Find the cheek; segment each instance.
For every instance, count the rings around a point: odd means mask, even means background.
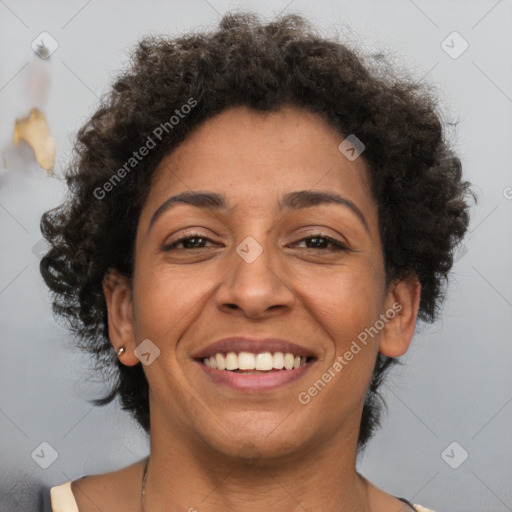
[[[375,279],[374,273],[366,269],[345,267],[341,271],[326,273],[320,277],[317,273],[315,278],[303,276],[309,283],[306,295],[309,302],[314,304],[311,309],[317,312],[319,323],[324,326],[335,343],[337,351],[344,350],[345,345],[349,345],[352,339],[357,338],[358,334],[377,320],[381,311],[381,286]],[[315,286],[311,286],[311,282],[315,282]]]
[[[191,272],[189,268],[181,269],[177,267],[148,261],[145,266],[141,258],[139,267],[135,273],[134,284],[134,315],[137,338],[146,337],[168,343],[169,339],[178,338],[182,330],[199,315],[216,284],[215,278],[219,274],[196,271]]]
[[[363,397],[372,374],[378,351],[379,336],[368,336],[368,329],[375,324],[381,312],[381,284],[375,281],[375,276],[368,268],[364,271],[354,268],[344,268],[343,272],[333,273],[317,281],[318,285],[315,292],[309,292],[309,299],[315,301],[310,310],[316,311],[318,325],[322,326],[324,338],[326,334],[331,340],[331,348],[326,355],[327,359],[321,363],[325,379],[330,381],[330,393],[326,393],[324,399],[336,403],[341,395],[352,398],[346,402],[353,400],[355,405]]]
[[[374,280],[374,274],[367,269],[363,272],[360,268],[351,268],[347,266],[341,271],[317,279],[318,286],[308,293],[310,310],[316,315],[316,322],[323,330],[322,335],[324,339],[329,338],[329,349],[326,353],[326,359],[319,362],[319,369],[305,385],[299,398],[300,403],[309,403],[315,412],[310,414],[325,417],[325,411],[330,411],[329,428],[337,428],[340,418],[359,411],[371,379],[378,351],[378,336],[366,338],[366,343],[361,341],[366,329],[374,324],[381,312],[380,307],[379,285]]]

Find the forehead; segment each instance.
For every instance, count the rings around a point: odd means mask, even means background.
[[[236,206],[237,211],[244,210],[255,213],[261,210],[272,212],[277,208],[279,198],[291,191],[312,189],[336,192],[350,199],[371,216],[376,210],[369,188],[366,164],[361,157],[351,161],[340,152],[338,146],[346,138],[319,116],[303,109],[288,106],[277,112],[263,113],[244,107],[236,107],[225,111],[201,124],[173,151],[163,158],[155,171],[150,191],[141,220],[148,223],[149,210],[156,208],[171,195],[186,191],[209,190],[220,192],[228,197],[230,205]]]

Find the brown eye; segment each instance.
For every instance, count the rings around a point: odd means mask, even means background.
[[[193,234],[178,239],[169,244],[165,245],[162,249],[164,251],[170,251],[176,249],[179,245],[183,245],[183,250],[190,249],[199,249],[204,248],[202,241],[207,241],[211,242],[211,240],[199,234]]]
[[[348,247],[334,238],[324,235],[320,234],[316,234],[302,239],[298,242],[311,242],[312,247],[305,247],[311,249],[315,249],[331,251],[349,251]],[[325,247],[329,245],[332,247]]]

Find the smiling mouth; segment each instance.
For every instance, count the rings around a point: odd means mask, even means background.
[[[311,361],[315,359],[314,357],[298,356],[292,353],[274,352],[253,353],[252,352],[239,352],[217,353],[208,357],[198,359],[202,364],[212,369],[242,374],[263,374],[275,372],[294,370],[304,366]]]

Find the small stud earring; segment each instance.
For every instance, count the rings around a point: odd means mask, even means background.
[[[122,346],[118,349],[117,353],[119,357],[126,351],[126,348],[123,346]]]

